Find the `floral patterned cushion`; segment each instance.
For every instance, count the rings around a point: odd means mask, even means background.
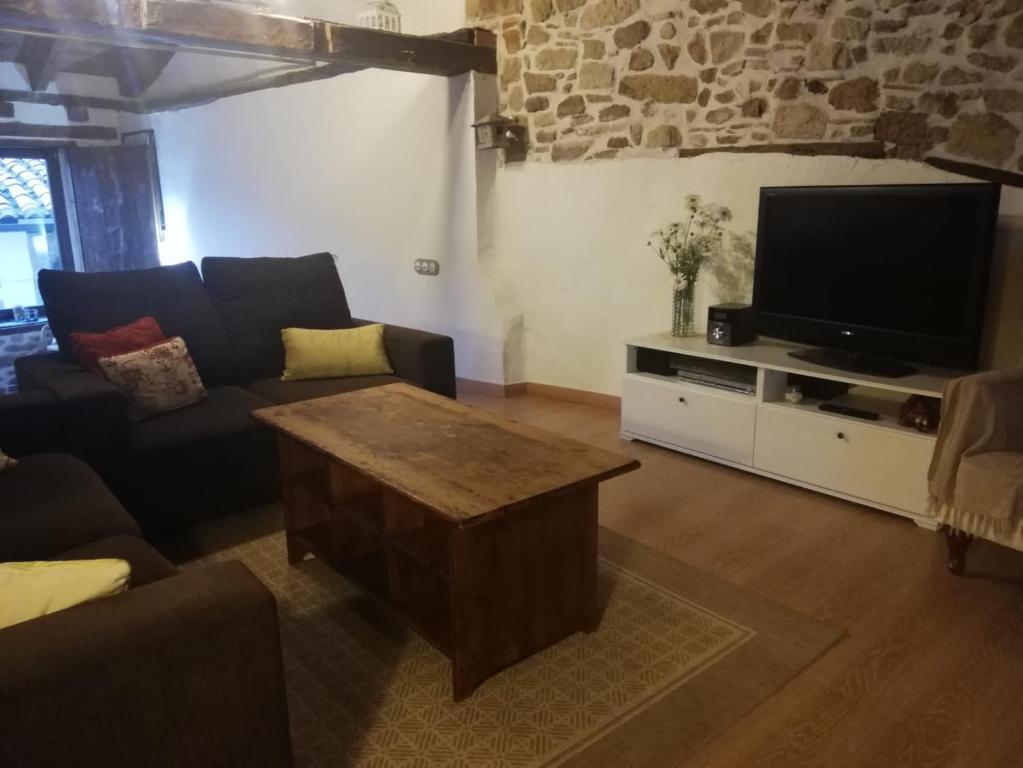
[[[201,401],[206,395],[205,388],[183,339],[176,337],[165,342],[132,352],[99,359],[99,366],[109,381],[127,393],[131,400],[133,418],[139,420],[158,414],[186,407]]]

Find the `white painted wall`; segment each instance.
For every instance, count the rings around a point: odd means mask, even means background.
[[[839,158],[717,154],[682,160],[641,159],[568,164],[530,163],[499,168],[489,189],[481,189],[481,239],[498,274],[501,293],[513,292],[511,300],[499,304],[504,326],[511,330],[506,340],[508,380],[537,382],[617,394],[624,365],[624,340],[630,336],[666,330],[669,326],[671,280],[666,268],[646,246],[650,232],[681,217],[683,196],[691,193],[730,207],[736,216],[731,229],[742,233],[755,231],[759,188],[771,185],[903,183],[965,180],[916,163]],[[1005,188],[986,357],[989,363],[1000,367],[1019,364],[1023,353],[1023,190]],[[705,273],[698,287],[698,328],[705,328],[706,307],[720,298],[714,279]]]
[[[453,335],[460,376],[497,381],[504,379],[501,333],[486,302],[476,300],[485,281],[478,262],[473,80],[469,77],[447,78],[380,71],[367,71],[326,80],[233,97],[208,105],[144,118],[124,117],[124,130],[151,124],[156,131],[168,228],[160,250],[163,262],[199,261],[206,256],[296,256],[325,249],[339,256],[342,276],[354,315]],[[400,1],[406,31],[419,34],[456,29],[464,24],[463,0]],[[346,7],[353,17],[362,2],[294,2],[284,3],[290,12],[335,18]],[[436,259],[443,266],[439,277],[421,277],[412,270],[416,258]]]

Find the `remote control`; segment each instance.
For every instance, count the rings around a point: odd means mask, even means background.
[[[876,412],[856,408],[827,402],[819,404],[819,409],[823,411],[845,415],[866,420],[875,421],[879,420],[880,414]]]

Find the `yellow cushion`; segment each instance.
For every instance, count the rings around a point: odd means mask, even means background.
[[[387,356],[383,340],[384,326],[379,323],[350,329],[334,330],[314,330],[290,328],[282,330],[282,338],[285,350],[286,367],[281,380],[290,381],[369,375],[390,374],[394,371]]]
[[[118,559],[98,559],[92,560],[0,563],[0,629],[72,607],[88,601],[121,593],[127,589],[130,576],[130,566],[126,561]]]

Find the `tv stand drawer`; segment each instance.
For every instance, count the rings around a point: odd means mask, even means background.
[[[793,410],[783,405],[762,404],[758,410],[754,465],[757,469],[808,484],[914,514],[925,514],[927,506],[926,478],[934,446],[933,438],[906,433],[865,423],[861,425],[846,419]]]
[[[623,383],[622,412],[622,429],[628,433],[745,466],[752,466],[756,405],[753,397],[723,392],[719,394],[709,389],[675,382],[645,378],[640,375],[627,375]]]

